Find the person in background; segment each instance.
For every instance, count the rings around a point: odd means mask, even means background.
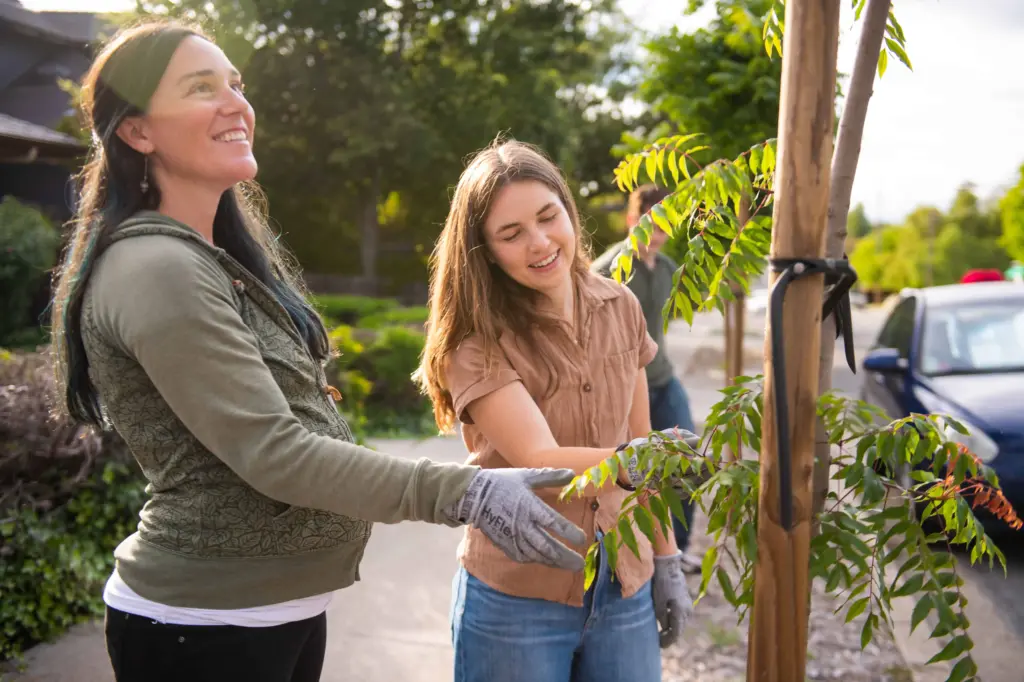
[[[431,302],[426,345],[417,378],[433,403],[438,427],[447,432],[459,421],[470,461],[490,470],[527,466],[565,466],[581,474],[651,434],[644,368],[658,351],[648,332],[639,301],[626,287],[589,272],[589,252],[571,193],[560,170],[535,147],[510,140],[496,143],[477,154],[460,178],[432,261]],[[467,533],[459,551],[462,566],[453,582],[452,623],[456,682],[658,682],[661,678],[661,647],[679,640],[692,605],[673,538],[657,529],[654,545],[637,530],[639,558],[623,546],[611,571],[604,541],[598,545],[595,581],[586,590],[584,572],[515,564],[507,560],[487,537],[475,531]],[[583,527],[591,544],[616,524],[628,490],[645,479],[636,463],[621,470],[618,487],[612,480],[563,501],[554,492],[545,498],[555,510]],[[693,441],[695,436],[673,430],[658,437]]]
[[[640,301],[648,332],[657,344],[657,353],[646,368],[649,397],[651,427],[656,430],[678,427],[693,432],[695,428],[687,394],[668,356],[664,334],[662,311],[667,300],[674,295],[673,277],[678,265],[661,250],[669,237],[662,229],[654,228],[649,246],[640,241],[640,257],[634,256],[631,277],[627,285]],[[629,195],[625,216],[627,229],[634,227],[656,204],[669,195],[668,191],[649,183],[638,188]],[[673,516],[673,524],[676,543],[682,555],[681,562],[684,572],[699,573],[701,561],[688,552],[694,505],[687,497],[683,502],[686,519],[685,524]],[[617,257],[629,249],[628,241],[624,240],[612,246],[591,264],[591,270],[605,277],[611,277]]]
[[[496,469],[393,457],[358,446],[335,405],[324,367],[330,351],[323,322],[305,300],[298,273],[290,269],[256,202],[255,118],[238,72],[221,50],[196,28],[163,21],[126,29],[103,48],[83,81],[82,98],[93,139],[69,246],[56,277],[51,320],[59,410],[77,421],[118,431],[136,458],[148,485],[137,531],[115,548],[115,567],[104,589],[106,646],[117,682],[314,682],[320,679],[327,638],[325,613],[334,591],[354,584],[373,523],[421,522],[478,528],[510,565],[529,561],[581,571],[583,558],[554,537],[582,546],[584,533],[541,501],[534,488],[560,488],[573,479],[572,470]]]

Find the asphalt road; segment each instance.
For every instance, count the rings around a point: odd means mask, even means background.
[[[967,615],[971,622],[970,632],[975,643],[973,655],[979,667],[979,677],[985,682],[1024,682],[1024,532],[993,538],[1006,555],[1006,574],[998,564],[991,570],[987,564],[971,566],[968,555],[957,552],[959,569],[965,580],[964,591],[968,598]],[[668,338],[674,356],[680,365],[692,358],[683,377],[691,396],[695,418],[705,414],[718,397],[716,388],[721,385],[721,371],[716,367],[714,355],[700,348],[721,348],[721,319],[716,316],[698,316],[691,330],[681,323],[673,323]],[[854,310],[853,322],[855,347],[858,364],[876,336],[885,317],[885,313],[877,309]],[[745,323],[748,372],[761,372],[764,322],[763,316],[749,315]],[[853,397],[858,396],[862,378],[847,367],[841,343],[837,343],[833,374],[833,387]]]

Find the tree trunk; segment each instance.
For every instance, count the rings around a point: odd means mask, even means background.
[[[786,339],[785,398],[789,407],[788,423],[781,425],[791,436],[791,482],[793,495],[793,528],[783,528],[780,512],[780,476],[776,426],[776,384],[772,373],[771,303],[765,343],[765,374],[757,542],[752,619],[748,645],[748,682],[792,682],[805,680],[809,597],[809,556],[817,367],[820,343],[823,278],[819,275],[800,278],[790,285],[781,316]],[[836,70],[840,11],[838,0],[790,0],[786,4],[782,75],[771,258],[821,258],[824,250],[824,234],[828,213],[830,162],[832,155]]]
[[[891,0],[868,0],[849,89],[842,115],[832,165],[832,173],[825,255],[830,258],[842,258],[847,234],[847,222],[853,185],[860,152],[866,115],[886,26]],[[813,534],[818,532],[818,516],[824,509],[829,483],[831,452],[823,423],[819,418],[816,429],[813,510]],[[835,319],[831,316],[822,323],[818,377],[819,396],[832,388],[832,373],[836,335]]]
[[[381,172],[379,167],[372,171],[371,181],[364,196],[363,210],[360,219],[360,249],[362,272],[368,294],[375,295],[378,289],[377,262],[379,246],[379,232],[378,207],[381,190]]]

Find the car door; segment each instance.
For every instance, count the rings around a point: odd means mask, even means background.
[[[917,300],[913,297],[908,297],[899,303],[893,310],[883,327],[873,348],[890,348],[898,350],[905,369],[900,372],[867,372],[864,378],[864,391],[865,399],[881,408],[890,418],[897,419],[906,415],[906,395],[911,347],[913,341],[917,307]]]

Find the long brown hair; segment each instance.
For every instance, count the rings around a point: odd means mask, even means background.
[[[491,357],[502,334],[511,333],[514,338],[535,346],[541,337],[558,337],[562,331],[558,321],[538,309],[539,293],[521,285],[488,260],[483,228],[491,207],[499,192],[509,184],[522,181],[537,181],[546,185],[560,200],[568,214],[576,236],[576,248],[570,272],[575,282],[587,274],[590,262],[589,240],[583,231],[576,203],[561,171],[541,150],[527,143],[497,140],[475,156],[462,174],[456,187],[447,220],[431,258],[430,305],[426,341],[419,368],[414,377],[433,404],[436,424],[444,432],[450,431],[456,423],[452,397],[446,386],[445,374],[447,363],[459,345],[468,335],[474,334],[481,340],[485,357]]]
[[[210,40],[199,27],[172,21],[152,21],[122,30],[108,42],[96,58],[82,82],[81,105],[93,137],[89,158],[78,178],[80,189],[70,240],[54,278],[51,323],[53,367],[57,392],[56,408],[76,420],[102,426],[102,418],[98,395],[88,376],[88,363],[81,334],[80,308],[90,274],[104,244],[103,235],[140,210],[156,210],[160,204],[160,190],[153,179],[145,192],[140,184],[145,172],[145,158],[119,138],[116,131],[126,117],[143,115],[177,47],[190,36]],[[267,223],[263,195],[254,182],[238,184],[221,195],[214,220],[213,241],[268,286],[290,315],[313,356],[325,360],[329,348],[326,333],[319,317],[305,301],[305,291],[292,261],[286,257]]]

